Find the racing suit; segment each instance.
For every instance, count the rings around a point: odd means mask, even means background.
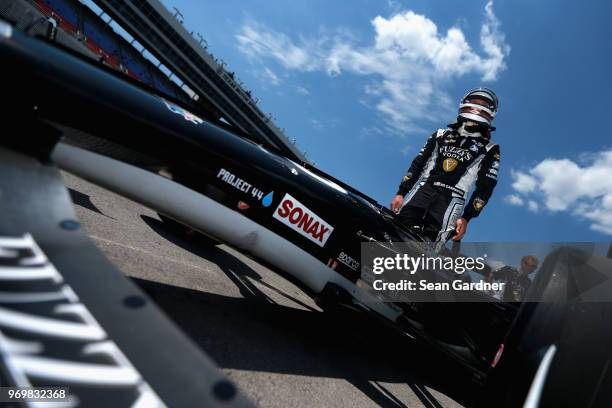
[[[500,150],[498,145],[477,132],[469,132],[461,125],[438,130],[428,140],[412,163],[401,182],[397,194],[406,197],[397,219],[408,228],[421,228],[421,232],[425,239],[436,242],[446,242],[455,228],[457,219],[461,217],[469,220],[478,216],[492,194],[497,181],[500,159]],[[465,205],[469,191],[474,187],[474,191]]]

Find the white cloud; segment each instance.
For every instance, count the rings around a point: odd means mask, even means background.
[[[481,29],[480,37],[480,41],[483,48],[488,57],[486,60],[483,60],[484,68],[484,74],[483,81],[495,80],[498,72],[506,68],[505,59],[510,52],[510,47],[506,44],[504,35],[501,30],[501,24],[499,20],[495,15],[493,11],[493,2],[489,1],[485,7],[486,20]]]
[[[519,198],[528,200],[528,210],[537,211],[542,207],[553,212],[566,212],[585,219],[591,222],[591,229],[612,235],[612,148],[599,153],[581,156],[584,161],[582,165],[567,158],[561,159],[546,158],[532,168],[524,171],[513,172],[514,181],[512,185]]]
[[[281,81],[280,82],[280,78],[270,69],[271,68],[265,67],[262,73],[263,78],[273,85],[279,85]]]
[[[237,38],[241,52],[253,58],[271,58],[287,69],[302,71],[323,71],[332,76],[347,72],[372,78],[364,88],[366,95],[376,100],[373,106],[388,124],[389,128],[398,133],[423,131],[419,123],[444,121],[454,116],[456,103],[443,89],[453,79],[469,74],[480,75],[483,81],[493,81],[506,66],[505,62],[510,50],[500,29],[499,21],[493,12],[492,2],[488,2],[484,11],[484,19],[480,32],[480,44],[483,54],[479,55],[467,41],[463,32],[457,27],[452,27],[444,33],[439,32],[438,26],[427,17],[410,11],[399,12],[388,18],[380,16],[371,19],[374,35],[372,44],[365,46],[356,44],[354,38],[346,34],[346,30],[339,30],[336,36],[323,35],[315,39],[300,37],[295,39],[254,22],[247,22],[241,29]]]
[[[527,204],[528,204],[527,207],[529,210],[530,211],[534,212],[538,212],[539,208],[539,204],[533,200],[529,200]]]
[[[517,192],[524,193],[528,193],[532,191],[536,188],[536,179],[528,174],[520,172],[512,172],[513,177],[515,181],[513,182],[512,186]]]
[[[312,71],[320,68],[321,64],[317,55],[321,48],[317,41],[301,40],[297,44],[288,36],[282,33],[270,30],[262,24],[254,21],[249,21],[241,27],[240,33],[236,37],[238,41],[239,49],[245,54],[251,57],[257,58],[265,56],[273,58],[283,66],[288,69],[294,69],[306,71]]]
[[[507,196],[506,195],[505,200],[506,202],[512,205],[518,206],[522,206],[524,204],[524,200],[522,198],[515,194],[512,194]]]
[[[309,90],[302,86],[298,86],[297,85],[296,90],[299,94],[306,95],[310,95],[310,94]]]
[[[368,126],[370,127],[366,127],[362,128],[361,134],[368,137],[381,137],[385,135],[385,134],[384,130],[376,126]]]
[[[316,119],[310,119],[310,122],[313,128],[314,129],[318,131],[322,129],[324,127],[322,122]]]

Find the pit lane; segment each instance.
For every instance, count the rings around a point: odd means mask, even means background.
[[[96,244],[114,264],[135,281],[184,332],[215,361],[222,371],[239,386],[248,397],[259,406],[272,407],[435,407],[461,407],[449,394],[458,400],[464,395],[470,395],[465,378],[468,374],[449,360],[376,323],[351,315],[341,316],[322,313],[312,300],[294,285],[270,270],[233,249],[198,235],[189,236],[169,230],[153,211],[74,176],[64,173],[80,222]]]

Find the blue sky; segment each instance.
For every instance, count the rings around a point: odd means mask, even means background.
[[[388,205],[407,166],[431,132],[455,119],[458,100],[467,89],[483,84],[496,90],[501,100],[494,138],[501,146],[501,168],[499,185],[481,217],[470,222],[466,241],[609,241],[612,234],[612,145],[606,120],[612,111],[609,40],[612,36],[612,4],[603,0],[586,2],[509,0],[460,2],[454,1],[380,1],[368,0],[336,1],[242,1],[204,2],[189,0],[164,0],[164,5],[181,9],[187,29],[202,33],[215,57],[224,60],[260,101],[263,110],[274,114],[276,121],[321,168]]]

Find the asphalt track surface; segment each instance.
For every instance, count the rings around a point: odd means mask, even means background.
[[[264,407],[424,407],[433,408],[462,406],[457,401],[466,402],[461,395],[470,394],[465,385],[467,373],[444,357],[380,324],[355,315],[338,315],[323,313],[305,293],[281,276],[233,249],[196,234],[191,236],[167,227],[154,211],[71,175],[63,173],[79,218],[84,228],[96,244],[114,264],[135,281],[182,330],[215,361],[222,371],[237,384],[256,405]]]

